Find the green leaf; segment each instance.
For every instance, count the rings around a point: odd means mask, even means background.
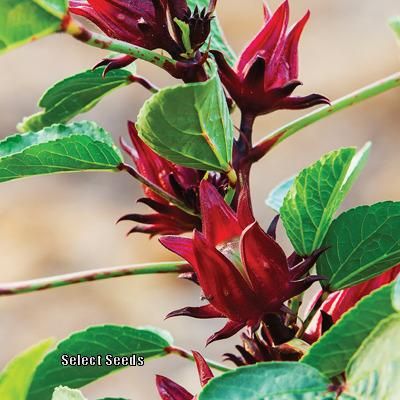
[[[189,24],[176,18],[175,17],[174,21],[181,31],[181,39],[187,53],[187,54],[191,54],[192,48],[190,38],[190,29]]]
[[[226,40],[221,26],[217,17],[215,17],[211,23],[211,50],[217,50],[223,52],[228,63],[232,66],[236,63],[237,56],[229,45]],[[211,0],[188,0],[188,4],[192,11],[197,6],[201,9],[207,8]],[[202,50],[206,51],[208,47],[208,41],[204,45]]]
[[[389,24],[395,34],[398,40],[399,39],[400,41],[400,16],[394,16],[396,17],[392,17],[389,21]]]
[[[317,272],[329,279],[322,283],[332,291],[338,290],[355,285],[378,275],[400,262],[400,202],[383,202],[368,206],[363,206],[352,209],[340,215],[332,224],[322,246],[330,248],[317,261]]]
[[[30,131],[37,131],[47,126],[57,123],[67,123],[74,117],[79,114],[87,112],[91,109],[106,95],[115,89],[132,83],[130,71],[123,69],[109,71],[105,77],[102,76],[104,68],[99,68],[95,70],[89,70],[69,77],[57,83],[46,91],[39,102],[39,106],[45,110],[26,118],[18,125],[18,129],[23,132]]]
[[[235,370],[231,371],[211,380],[200,393],[199,400],[270,400],[274,399],[297,400],[312,400],[333,399],[334,397],[327,393],[327,389],[329,382],[323,375],[313,368],[300,363],[288,362],[268,362],[239,368]]]
[[[347,378],[346,382],[345,393],[361,400],[398,400],[400,391],[400,324],[400,313],[397,313],[380,322],[380,323],[363,343],[350,362],[346,370],[346,374]]]
[[[54,342],[51,338],[30,348],[13,359],[0,374],[0,400],[25,400],[34,373],[37,366],[42,359],[49,348]]]
[[[31,132],[9,136],[0,142],[0,182],[31,176],[63,172],[70,172],[96,170],[116,170],[119,164],[123,161],[120,151],[114,144],[109,134],[93,122],[80,122],[67,125],[54,125],[37,132]]]
[[[300,361],[317,369],[326,376],[331,377],[341,374],[345,369],[350,359],[378,323],[395,312],[391,299],[394,283],[381,287],[358,302],[356,306],[344,314],[337,323],[330,328],[316,343],[311,346],[307,354]]]
[[[355,148],[344,148],[324,155],[319,161],[302,171],[296,178],[285,198],[280,211],[285,229],[292,244],[299,255],[309,255],[321,246],[336,211],[344,199],[356,178],[364,166],[370,150],[370,144],[368,143],[356,154]]]
[[[67,0],[1,0],[0,5],[0,54],[21,45],[52,33],[60,29],[61,25],[61,19],[66,15],[67,9]]]
[[[105,325],[101,326],[91,327],[86,330],[75,333],[68,338],[59,343],[58,347],[47,355],[36,371],[26,400],[50,400],[54,389],[61,385],[73,388],[80,388],[96,380],[124,367],[106,365],[106,355],[121,356],[129,356],[133,355],[142,356],[146,359],[167,355],[166,348],[172,344],[172,338],[167,332],[150,328],[133,328],[126,326]],[[94,356],[100,356],[102,365],[86,366],[62,366],[61,357],[65,354],[69,355]]]
[[[203,170],[221,170],[226,172],[231,170],[230,162],[232,158],[233,136],[233,124],[230,117],[223,90],[218,76],[214,71],[212,77],[206,82],[183,85],[161,90],[150,98],[144,105],[138,117],[137,126],[140,137],[157,153],[163,157],[177,164]]]
[[[211,44],[210,49],[220,51],[224,54],[226,60],[230,66],[234,66],[237,60],[237,56],[231,47],[226,40],[221,26],[219,20],[216,18],[211,21]],[[208,45],[206,42],[203,47],[203,51],[207,50]]]
[[[86,400],[86,399],[80,391],[75,389],[71,389],[67,387],[63,386],[58,386],[54,391],[51,400]]]
[[[284,199],[290,189],[294,183],[295,177],[292,177],[287,180],[282,182],[270,192],[265,202],[267,206],[268,206],[278,213],[280,213],[280,210],[283,204]]]

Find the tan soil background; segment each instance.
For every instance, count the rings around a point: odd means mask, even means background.
[[[150,240],[143,236],[124,237],[129,225],[114,225],[117,218],[125,213],[140,209],[134,202],[141,192],[137,183],[126,175],[93,173],[89,174],[40,177],[0,185],[0,281],[7,282],[106,266],[172,259],[171,255],[161,249],[156,239]],[[125,278],[0,299],[0,367],[20,351],[44,338],[51,336],[62,338],[89,325],[111,323],[133,325],[154,325],[170,330],[180,346],[202,350],[205,340],[222,322],[206,322],[180,318],[163,321],[164,315],[170,310],[198,302],[198,289],[186,282],[178,282],[173,276]],[[301,1],[292,1],[292,22],[298,19],[309,7],[313,13],[301,42],[300,79],[305,83],[298,93],[319,92],[333,99],[398,70],[400,53],[393,36],[386,24],[387,19],[400,11],[397,0],[347,0]],[[277,148],[254,169],[253,180],[254,204],[258,217],[265,227],[273,214],[264,204],[264,198],[277,183],[319,158],[324,153],[342,146],[361,146],[370,139],[374,145],[369,164],[344,204],[344,208],[386,200],[400,200],[399,172],[400,118],[400,91],[396,90],[345,111],[306,129]],[[35,104],[45,89],[58,80],[94,65],[104,53],[99,50],[86,47],[62,35],[47,38],[3,56],[0,60],[0,137],[15,132],[15,126],[23,117],[36,111]],[[93,384],[83,390],[89,399],[111,396],[133,399],[157,399],[154,383],[154,373],[164,374],[184,384],[195,393],[198,387],[193,365],[183,360],[171,358],[147,362],[144,368],[132,368]],[[131,86],[110,95],[83,118],[96,120],[117,138],[126,134],[126,120],[135,118],[148,93],[138,86]],[[235,49],[239,51],[262,24],[261,1],[220,0],[218,9],[223,26]],[[256,137],[264,135],[281,124],[304,113],[283,111],[258,119]],[[139,72],[152,77],[159,86],[172,83],[167,74],[140,63]],[[230,342],[211,346],[203,352],[216,359],[238,341],[237,336]]]

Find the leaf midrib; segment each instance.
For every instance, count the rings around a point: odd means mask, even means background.
[[[128,79],[118,79],[120,80],[111,81],[99,84],[95,86],[95,85],[70,92],[66,97],[62,97],[58,102],[54,103],[49,107],[45,105],[44,106],[40,104],[44,101],[46,97],[53,96],[51,93],[46,93],[40,101],[39,105],[44,108],[48,113],[55,108],[59,107],[61,104],[71,99],[72,97],[81,95],[81,94],[92,91],[102,89],[106,89],[110,86],[115,86],[115,88],[124,85],[131,83]],[[102,98],[105,94],[100,95],[95,97],[97,99]],[[53,90],[57,90],[54,86]],[[65,90],[66,88],[62,89]]]
[[[327,204],[324,210],[318,227],[316,233],[313,243],[313,249],[316,249],[317,244],[319,246],[324,237],[320,238],[322,226],[326,225],[333,216],[336,211],[336,208],[338,207],[343,199],[339,195],[342,188],[345,184],[345,179],[353,158],[354,158],[355,154],[353,156],[349,159],[344,167],[339,179],[338,179],[333,191],[332,192]],[[334,162],[337,160],[332,160],[332,169],[334,169]],[[333,207],[337,202],[337,207]],[[340,156],[340,152],[338,155]]]

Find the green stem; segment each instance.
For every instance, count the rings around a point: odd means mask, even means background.
[[[81,41],[91,46],[116,52],[129,55],[133,57],[147,61],[162,68],[168,65],[175,65],[176,61],[171,58],[162,55],[150,50],[119,40],[88,30],[85,26],[68,16],[64,20],[62,26],[62,30],[76,39]]]
[[[229,182],[231,188],[235,188],[236,186],[237,181],[237,177],[236,172],[233,167],[230,166],[230,169],[227,171],[226,172]]]
[[[294,297],[292,300],[291,307],[290,307],[293,313],[293,314],[297,315],[301,306],[303,302],[304,293],[303,293],[298,296]]]
[[[256,146],[265,147],[269,149],[273,147],[302,129],[314,123],[339,111],[387,91],[400,86],[400,71],[394,74],[356,91],[335,101],[329,106],[322,107],[285,125],[258,142]],[[270,142],[272,145],[268,148]]]
[[[287,326],[289,326],[296,323],[298,318],[299,311],[302,304],[303,303],[304,293],[302,293],[299,295],[294,297],[290,300],[290,304],[289,308],[291,309],[293,314],[288,314],[287,319]]]
[[[8,296],[38,291],[50,289],[82,283],[102,280],[126,276],[137,275],[173,273],[181,273],[191,271],[190,266],[185,262],[162,262],[160,263],[153,263],[139,264],[131,266],[120,266],[80,272],[32,280],[0,284],[0,296]]]
[[[195,361],[192,352],[189,351],[182,348],[173,346],[169,346],[166,350],[169,354],[174,354],[186,359],[188,359],[192,361]],[[231,370],[231,368],[217,362],[207,359],[205,359],[205,360],[211,369],[212,368],[222,372],[227,372]]]
[[[330,293],[327,291],[322,291],[320,296],[316,302],[314,306],[305,319],[301,328],[296,335],[296,337],[301,338],[314,317],[320,309],[320,308],[324,302],[328,297]]]

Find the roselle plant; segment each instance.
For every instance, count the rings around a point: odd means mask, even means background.
[[[162,400],[347,399],[399,399],[400,387],[400,282],[396,280],[400,267],[400,202],[388,201],[356,207],[338,215],[338,209],[368,160],[371,143],[358,150],[351,147],[334,150],[273,190],[266,202],[277,214],[265,230],[253,214],[250,176],[251,166],[282,142],[310,124],[357,103],[400,86],[400,72],[394,74],[333,102],[323,94],[294,95],[299,84],[298,43],[311,14],[307,12],[294,26],[289,24],[289,1],[285,1],[273,12],[263,3],[264,24],[238,58],[229,46],[216,17],[217,0],[3,0],[0,5],[0,53],[58,31],[103,51],[96,66],[54,84],[39,101],[40,111],[18,123],[19,132],[0,141],[0,181],[60,172],[103,171],[127,173],[143,185],[143,197],[138,200],[152,210],[145,214],[127,214],[119,220],[133,222],[130,233],[158,236],[159,243],[180,257],[181,261],[117,267],[0,285],[0,295],[9,296],[85,282],[131,275],[171,273],[197,284],[204,304],[198,308],[183,303],[181,309],[170,312],[167,317],[219,318],[223,320],[222,328],[198,346],[214,343],[240,333],[240,344],[224,357],[226,364],[204,359],[201,354],[175,346],[169,333],[157,328],[103,325],[76,332],[54,346],[52,339],[43,341],[11,360],[0,375],[0,400],[85,400],[80,388],[119,369],[173,354],[195,361],[201,386],[195,395],[165,376],[156,376],[155,383]],[[73,118],[91,109],[111,91],[135,83],[144,86],[150,93],[138,116],[128,122],[129,137],[116,146],[110,134],[93,121],[71,122]],[[319,105],[323,106],[291,122],[253,144],[252,135],[255,118],[282,109],[305,109]],[[136,71],[136,63],[150,62],[181,81],[179,85],[160,89]],[[276,228],[281,222],[294,250],[285,254]],[[303,299],[308,290],[315,290],[313,300],[302,310]],[[236,130],[230,114],[241,114],[241,126]],[[390,23],[399,38],[399,18],[393,18]],[[95,23],[101,32],[89,30]]]

